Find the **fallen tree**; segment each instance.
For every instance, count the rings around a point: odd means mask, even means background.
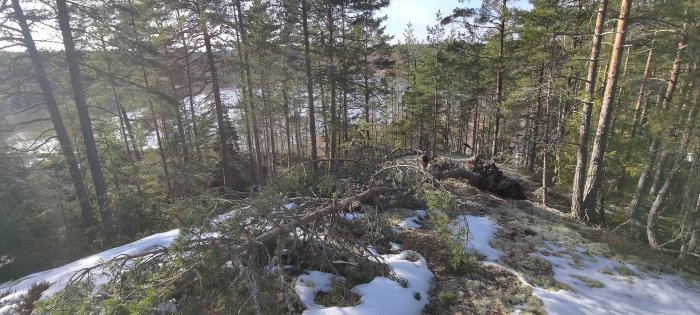
[[[367,190],[354,196],[342,199],[327,206],[293,221],[282,225],[232,249],[229,253],[229,260],[235,256],[237,256],[247,251],[256,245],[260,244],[273,239],[281,235],[290,233],[298,227],[305,225],[325,216],[337,213],[341,210],[348,207],[357,202],[364,202],[378,196],[387,189],[383,187],[375,187]]]
[[[436,172],[433,176],[440,181],[451,178],[462,180],[466,180],[469,184],[477,188],[491,192],[499,196],[517,200],[526,200],[523,186],[516,181],[503,175],[502,171],[493,163],[485,163],[477,157],[472,159],[465,164],[464,168],[452,168],[446,171]],[[446,169],[444,166],[439,169]]]

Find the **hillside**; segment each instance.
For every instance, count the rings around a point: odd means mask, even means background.
[[[697,314],[700,310],[700,283],[697,276],[679,271],[664,263],[664,254],[641,251],[610,232],[582,225],[557,209],[542,206],[533,201],[504,199],[455,179],[442,181],[438,190],[421,186],[430,197],[413,198],[402,194],[386,193],[377,199],[343,208],[329,217],[320,217],[288,233],[278,234],[277,250],[267,243],[261,245],[276,257],[253,262],[225,256],[225,250],[210,252],[216,248],[231,248],[230,228],[245,220],[251,232],[256,225],[267,233],[276,231],[283,221],[275,220],[308,206],[309,198],[288,198],[267,209],[267,217],[259,221],[239,216],[244,211],[251,211],[249,206],[203,220],[208,225],[164,232],[93,255],[56,269],[38,273],[1,285],[0,314],[16,314],[39,298],[39,313],[59,313],[69,311],[110,310],[110,302],[123,289],[142,297],[122,296],[121,303],[141,306],[127,309],[161,313],[188,313],[195,304],[201,307],[212,297],[192,289],[191,296],[176,295],[179,286],[147,295],[128,284],[128,279],[140,279],[137,287],[150,287],[162,281],[163,270],[171,269],[173,260],[204,261],[198,268],[212,274],[196,276],[206,283],[201,289],[221,290],[211,277],[231,277],[218,280],[234,285],[243,276],[258,287],[236,291],[243,300],[249,293],[253,300],[244,310],[266,314],[276,309],[291,313],[321,314]],[[531,200],[537,185],[514,170],[499,164],[500,169],[523,185]],[[78,304],[71,292],[87,279],[91,289],[79,295]],[[411,158],[384,167],[411,169]],[[308,255],[305,250],[324,254],[326,263]],[[288,287],[271,286],[273,278],[281,278]],[[185,277],[188,263],[179,263],[180,276]],[[277,298],[288,305],[264,305]],[[40,290],[36,283],[47,283]],[[147,268],[150,276],[140,274]],[[285,291],[295,295],[283,297]],[[179,285],[191,284],[172,280]],[[214,255],[206,258],[194,255]]]

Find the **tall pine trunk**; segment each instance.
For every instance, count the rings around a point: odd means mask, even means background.
[[[264,177],[265,177],[261,170],[262,158],[260,138],[258,124],[256,114],[256,109],[254,97],[252,80],[247,43],[247,36],[244,21],[243,13],[241,4],[241,0],[236,0],[237,26],[237,32],[240,39],[238,42],[239,54],[241,54],[244,68],[248,97],[247,97],[249,113],[251,120],[253,136],[253,142],[255,149],[255,158],[256,162],[253,166],[256,170],[257,178],[260,182],[261,185]]]
[[[336,69],[334,59],[335,52],[334,41],[334,25],[335,21],[333,19],[333,6],[330,2],[328,5],[327,14],[328,32],[329,36],[328,40],[329,44],[328,55],[329,72],[330,94],[330,117],[331,115],[330,124],[330,158],[337,158],[337,121],[336,106],[337,108],[336,99],[336,78],[335,71]]]
[[[664,144],[664,149],[661,155],[651,188],[647,188],[649,179],[653,169],[658,151],[662,141],[659,135],[653,137],[647,157],[645,169],[640,175],[637,186],[629,207],[629,211],[630,219],[636,222],[641,222],[640,209],[648,193],[654,195],[658,193],[660,179],[663,175],[664,166],[667,162],[670,153]],[[685,48],[685,32],[681,37],[674,62],[674,66],[671,72],[670,79],[667,84],[664,94],[659,96],[657,100],[656,109],[667,108],[673,96],[680,66],[681,50]],[[648,55],[647,62],[649,64],[651,55]],[[687,30],[687,24],[684,24],[684,29]]]
[[[12,0],[12,4],[16,19],[20,27],[24,43],[36,73],[42,93],[42,95],[46,103],[57,138],[61,147],[61,151],[66,161],[73,186],[76,193],[81,211],[82,228],[86,230],[94,225],[96,220],[93,214],[88,194],[76,156],[73,144],[70,139],[59,110],[42,58],[37,49],[34,41],[26,18],[18,0]]]
[[[194,107],[194,99],[192,83],[192,72],[190,64],[190,54],[186,39],[184,30],[180,27],[181,36],[181,40],[182,48],[185,54],[184,56],[185,68],[185,74],[187,89],[187,96],[190,114],[192,136],[192,140],[194,143],[198,159],[202,158],[200,145],[199,142],[199,135],[196,120],[197,120],[196,113]],[[177,15],[179,19],[179,11],[177,11]],[[187,119],[187,114],[185,118]]]
[[[588,162],[588,147],[590,128],[590,123],[595,95],[595,89],[599,60],[602,38],[602,32],[606,14],[608,0],[600,0],[600,2],[597,16],[588,68],[588,72],[586,82],[586,98],[583,104],[581,122],[579,128],[579,144],[577,152],[577,160],[572,191],[572,203],[571,214],[576,218],[580,220],[585,220],[591,216],[588,212],[584,212],[583,204],[583,197],[586,169],[586,165]]]
[[[315,114],[313,88],[313,82],[311,68],[311,57],[308,24],[308,9],[309,11],[307,0],[302,0],[302,21],[304,41],[304,47],[305,69],[307,80],[306,85],[307,87],[308,101],[309,131],[311,150],[311,160],[314,161],[312,164],[314,170],[316,169],[318,156],[317,148],[316,133]]]
[[[203,36],[208,67],[211,76],[217,123],[220,154],[220,160],[222,172],[222,187],[233,189],[235,186],[234,182],[237,174],[234,169],[232,159],[229,148],[229,140],[228,127],[224,118],[224,109],[220,93],[220,86],[210,37],[206,23],[206,21],[201,21],[201,29]]]
[[[695,118],[700,102],[700,84],[700,79],[696,84],[693,99],[693,104],[688,115],[685,127],[681,139],[678,152],[671,168],[666,177],[662,186],[657,193],[650,209],[647,221],[647,236],[649,244],[652,248],[660,248],[656,234],[656,225],[660,211],[661,205],[670,191],[670,187],[682,164],[687,155],[687,150],[691,137],[693,136],[695,124]]]
[[[591,223],[598,223],[598,218],[596,212],[597,195],[601,184],[604,165],[604,157],[607,147],[608,135],[610,128],[610,122],[613,111],[615,94],[618,80],[619,67],[621,62],[621,56],[623,51],[628,20],[632,5],[631,0],[621,0],[620,13],[618,20],[611,58],[607,74],[606,85],[604,91],[598,125],[594,139],[594,143],[585,186],[583,194],[582,211],[588,217],[584,218]]]
[[[529,160],[528,165],[529,170],[533,172],[535,164],[537,144],[539,133],[540,119],[540,115],[542,103],[542,87],[544,80],[544,71],[545,67],[544,64],[540,68],[538,78],[539,76],[538,82],[536,102],[535,110],[532,117],[531,117],[533,125],[532,131],[530,135],[530,144],[528,156]]]
[[[630,137],[632,140],[636,138],[636,134],[639,123],[640,125],[642,111],[642,107],[644,104],[643,100],[646,98],[646,84],[651,72],[650,70],[652,62],[654,47],[654,39],[652,39],[651,45],[648,51],[645,65],[642,78],[640,85],[639,92],[635,104],[635,109],[632,126],[631,125]],[[630,151],[631,145],[627,151],[626,157],[629,158]]]
[[[113,236],[112,216],[105,182],[93,132],[82,80],[78,63],[78,59],[73,40],[68,9],[65,0],[56,0],[58,20],[63,40],[73,94],[80,123],[80,127],[86,149],[86,153],[101,216],[103,229],[106,237],[109,238]]]
[[[501,15],[500,24],[498,28],[499,34],[498,67],[496,82],[496,100],[495,123],[495,129],[493,135],[491,158],[495,158],[498,152],[498,144],[500,129],[500,108],[503,96],[503,60],[505,48],[504,43],[506,34],[505,32],[506,22],[507,0],[502,0]]]

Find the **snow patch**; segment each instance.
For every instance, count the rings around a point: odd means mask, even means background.
[[[13,292],[0,300],[0,315],[13,313],[13,307],[23,295],[27,293],[33,284],[44,282],[50,283],[49,288],[42,293],[42,299],[47,298],[62,290],[75,275],[83,271],[94,267],[122,255],[135,255],[147,252],[151,250],[169,247],[180,234],[180,229],[174,229],[169,231],[152,235],[128,244],[103,251],[57,268],[28,275],[18,280],[0,284],[0,292]],[[93,283],[98,287],[108,282],[111,278],[100,268],[95,268],[91,273]],[[218,237],[218,232],[200,234],[193,239],[201,241]],[[219,223],[232,216],[234,211],[220,215],[212,220],[212,225]]]
[[[406,218],[401,222],[398,225],[399,227],[409,229],[417,229],[422,227],[421,223],[421,220],[427,217],[427,212],[424,210],[415,210],[414,213],[415,215]]]
[[[166,232],[152,235],[132,243],[104,251],[100,253],[89,256],[74,262],[57,268],[32,274],[13,282],[0,285],[0,292],[9,291],[14,293],[0,299],[0,304],[5,304],[14,300],[27,293],[33,284],[43,282],[47,282],[51,284],[47,290],[43,292],[42,298],[49,297],[63,289],[72,277],[83,270],[94,267],[102,263],[121,255],[136,255],[153,249],[170,246],[175,238],[179,235],[179,228]],[[98,286],[109,281],[109,277],[102,274],[102,270],[95,270],[91,272],[94,277],[94,283]]]
[[[690,286],[678,276],[665,274],[653,275],[642,271],[630,264],[623,264],[601,256],[591,254],[582,247],[577,246],[571,250],[553,243],[547,243],[547,251],[555,253],[551,255],[534,254],[551,263],[555,280],[570,286],[574,290],[560,290],[552,292],[540,287],[533,287],[533,295],[542,300],[545,310],[550,314],[620,314],[652,315],[657,314],[675,314],[682,315],[700,314],[700,288]],[[486,255],[488,260],[497,261],[503,253],[491,247],[488,243],[500,227],[487,217],[460,216],[453,224],[457,227],[466,228],[465,221],[472,237],[469,241],[472,248]],[[530,284],[516,271],[494,262],[485,262],[482,264],[496,266],[517,276],[524,285]],[[519,309],[526,308],[522,304]]]
[[[351,221],[360,220],[364,218],[366,216],[362,213],[356,212],[343,212],[339,214],[341,218],[347,221]]]
[[[548,313],[553,314],[650,314],[700,314],[700,290],[689,286],[679,276],[665,274],[659,275],[650,275],[629,264],[623,264],[598,255],[591,255],[578,246],[570,252],[565,248],[552,243],[548,243],[549,250],[557,254],[548,256],[537,254],[536,256],[551,262],[556,281],[569,285],[574,291],[560,290],[553,292],[540,288],[534,288],[533,294],[542,300]]]
[[[497,250],[490,246],[490,241],[498,230],[500,226],[487,217],[482,217],[461,215],[449,225],[455,237],[464,240],[468,240],[465,244],[465,248],[469,251],[473,251],[475,250],[486,256],[486,260],[491,261],[498,261],[503,254],[503,252]],[[466,238],[469,234],[471,237]]]
[[[325,307],[314,303],[315,297],[318,292],[330,292],[333,279],[333,275],[312,270],[308,275],[303,275],[298,278],[295,289],[301,300],[308,309],[302,314],[311,315],[315,314],[338,315],[356,315],[420,314],[423,308],[428,302],[428,293],[433,275],[428,268],[426,260],[420,255],[411,251],[405,251],[397,254],[380,255],[380,258],[388,263],[397,279],[405,279],[407,284],[404,288],[399,282],[385,277],[376,277],[371,282],[354,287],[353,291],[361,296],[359,305],[344,307]]]
[[[295,286],[295,290],[301,301],[306,306],[310,312],[323,307],[315,304],[315,297],[318,292],[330,293],[332,288],[332,283],[334,276],[333,274],[316,271],[311,271],[307,274],[305,274],[298,277]]]
[[[0,315],[10,315],[14,313],[13,306],[14,305],[8,305],[0,307]]]

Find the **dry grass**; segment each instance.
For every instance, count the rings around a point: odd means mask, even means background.
[[[335,306],[340,307],[354,306],[360,304],[360,295],[353,291],[349,284],[345,281],[334,281],[332,284],[331,292],[328,293],[324,292],[318,292],[315,297],[315,304],[331,307]]]
[[[18,305],[16,310],[18,314],[25,315],[30,315],[34,309],[34,303],[39,300],[43,292],[49,288],[50,284],[47,282],[40,282],[32,285],[27,293],[23,296],[21,301]]]

